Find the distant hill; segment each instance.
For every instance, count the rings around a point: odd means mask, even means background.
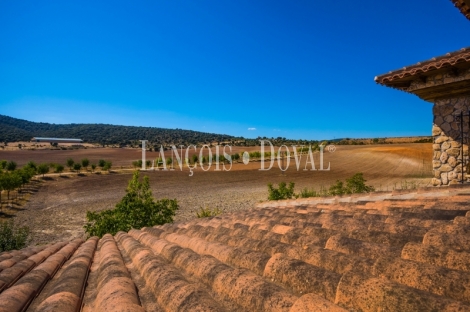
[[[48,137],[71,138],[78,138],[88,143],[115,144],[130,144],[134,141],[143,139],[147,140],[151,143],[165,144],[182,144],[186,145],[191,144],[229,141],[235,139],[233,136],[201,132],[189,130],[148,127],[124,126],[105,124],[56,124],[32,122],[3,115],[0,115],[0,142],[30,141],[32,137]]]

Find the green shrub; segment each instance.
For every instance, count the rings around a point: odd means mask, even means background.
[[[295,182],[290,182],[288,187],[286,187],[286,183],[284,182],[280,182],[278,188],[276,189],[270,182],[268,185],[268,200],[275,200],[290,199],[294,197],[295,196],[294,191]]]
[[[303,189],[302,189],[300,193],[295,197],[299,198],[297,197],[304,198],[315,197],[319,196],[319,192],[318,194],[314,189],[309,189],[305,188]]]
[[[196,212],[197,219],[198,218],[210,217],[220,215],[223,211],[218,208],[217,207],[213,209],[206,207],[207,208],[200,207],[199,211]]]
[[[130,181],[126,190],[126,194],[116,206],[114,209],[106,210],[99,212],[94,212],[88,211],[86,217],[88,221],[84,227],[89,236],[97,236],[101,237],[107,233],[114,235],[120,231],[128,231],[132,228],[138,229],[149,226],[159,225],[172,222],[178,207],[176,199],[172,200],[168,199],[154,200],[150,188],[148,176],[145,176],[142,182],[139,179],[139,171],[135,171]]]
[[[348,191],[348,193],[366,193],[371,192],[375,190],[373,186],[368,186],[365,184],[366,180],[364,178],[362,173],[357,173],[347,180],[346,178],[346,187]]]
[[[12,220],[8,221],[0,221],[0,252],[24,248],[28,240],[30,232],[29,228],[25,226],[23,227],[17,227]]]
[[[132,164],[135,169],[137,168],[141,168],[142,166],[142,161],[141,159],[139,160],[133,161]]]
[[[341,195],[345,194],[350,193],[349,190],[345,187],[343,182],[339,180],[337,180],[335,184],[331,185],[329,189],[329,194],[332,195]]]

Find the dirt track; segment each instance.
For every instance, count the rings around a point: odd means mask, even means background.
[[[292,181],[296,183],[296,192],[305,187],[314,188],[327,187],[339,179],[343,180],[358,172],[363,172],[368,184],[383,190],[403,187],[404,183],[423,186],[430,182],[432,149],[430,144],[405,144],[405,145],[363,146],[338,146],[334,153],[325,152],[324,157],[325,168],[330,161],[330,171],[297,171],[292,158],[288,172],[283,175],[276,165],[270,171],[259,171],[260,162],[251,162],[247,167],[243,164],[236,164],[231,171],[214,171],[214,164],[210,171],[204,172],[199,168],[194,171],[194,175],[190,177],[187,168],[182,171],[162,171],[148,172],[153,192],[154,198],[177,198],[181,208],[177,216],[177,220],[193,218],[200,207],[217,207],[226,211],[234,211],[251,207],[257,202],[267,199],[267,183],[271,182],[276,184],[282,181]],[[34,233],[33,243],[41,243],[61,240],[84,235],[83,228],[86,210],[99,210],[113,208],[124,194],[131,173],[62,177],[55,177],[51,180],[43,182],[38,192],[32,195],[22,211],[18,211],[16,219],[20,223],[30,226]],[[46,156],[51,161],[58,159],[87,157],[91,160],[102,158],[110,159],[118,165],[120,163],[128,165],[129,161],[141,157],[137,150],[102,149],[95,150],[61,151],[51,151],[38,154],[39,151],[29,151],[8,152],[9,158],[22,163],[32,159],[41,163]],[[319,156],[317,152],[314,157],[316,169],[319,168]],[[83,153],[86,151],[96,151],[96,155]],[[4,153],[0,153],[0,158],[7,158]],[[71,154],[52,154],[58,152],[66,152]]]

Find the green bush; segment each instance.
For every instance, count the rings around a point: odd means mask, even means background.
[[[309,189],[305,188],[303,189],[302,189],[300,193],[295,197],[299,198],[297,197],[304,198],[314,197],[321,196],[313,189]]]
[[[345,187],[343,182],[339,180],[337,180],[335,184],[331,185],[329,189],[329,194],[332,195],[341,195],[345,194],[350,193],[349,190]]]
[[[207,207],[206,208],[200,207],[199,211],[196,212],[197,219],[198,218],[210,217],[220,215],[223,211],[218,208],[211,209]]]
[[[154,200],[150,188],[148,176],[145,176],[142,183],[139,178],[140,176],[139,171],[135,171],[130,181],[126,190],[126,194],[116,206],[114,209],[106,210],[99,212],[94,212],[88,211],[86,217],[88,221],[84,227],[89,236],[97,236],[101,237],[107,233],[114,235],[120,231],[128,231],[132,228],[138,229],[149,226],[159,225],[172,222],[178,207],[176,199],[172,200],[168,199]]]
[[[336,183],[329,188],[329,195],[338,195],[358,193],[366,193],[371,192],[375,190],[373,186],[368,186],[365,184],[366,180],[364,178],[362,173],[356,173],[350,178],[346,179],[346,185],[341,181],[337,180]]]
[[[29,237],[30,232],[29,228],[25,226],[23,227],[18,227],[14,224],[13,220],[9,221],[0,221],[0,252],[20,249],[25,247]]]
[[[288,187],[286,187],[286,183],[284,182],[280,182],[278,188],[276,189],[270,182],[268,185],[268,200],[275,200],[290,199],[294,197],[295,196],[294,191],[295,182],[290,182]]]
[[[133,161],[132,164],[135,169],[137,168],[141,168],[142,166],[142,161],[141,159],[139,160]]]
[[[347,180],[346,178],[346,187],[348,191],[348,193],[365,193],[372,192],[375,190],[373,186],[368,186],[365,184],[366,180],[364,178],[362,173],[357,173]]]

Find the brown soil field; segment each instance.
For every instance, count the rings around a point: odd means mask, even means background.
[[[182,170],[166,171],[150,171],[143,173],[149,176],[154,198],[176,198],[180,205],[176,220],[187,220],[195,217],[197,210],[201,207],[218,208],[225,211],[235,211],[250,208],[257,202],[267,200],[267,183],[295,182],[297,192],[306,187],[318,190],[322,187],[328,187],[338,179],[343,181],[358,172],[362,172],[367,180],[367,184],[372,185],[378,190],[388,190],[429,185],[431,178],[432,145],[427,143],[414,144],[381,145],[367,146],[337,146],[334,152],[324,151],[324,168],[330,167],[329,171],[319,171],[319,152],[314,152],[315,171],[305,170],[305,154],[302,159],[299,170],[296,169],[294,158],[290,160],[290,165],[287,171],[283,173],[278,169],[277,160],[270,171],[260,171],[260,161],[254,161],[246,165],[242,163],[234,164],[230,171],[214,171],[215,164],[207,171],[196,168],[192,177],[187,167]],[[31,228],[33,233],[32,244],[51,242],[85,236],[83,227],[87,210],[111,209],[123,197],[128,182],[131,177],[131,171],[118,173],[93,174],[62,176],[53,175],[41,182],[37,192],[33,192],[22,207],[11,211],[4,207],[4,211],[14,212],[16,221]],[[131,161],[141,158],[141,151],[137,149],[122,149],[100,148],[96,149],[66,150],[0,151],[0,159],[15,160],[20,166],[30,161],[64,163],[68,157],[78,160],[87,157],[93,163],[102,158],[113,162],[113,167],[129,166]],[[154,152],[147,152],[147,159],[154,159],[158,154]],[[245,148],[234,148],[232,153],[243,151]]]

